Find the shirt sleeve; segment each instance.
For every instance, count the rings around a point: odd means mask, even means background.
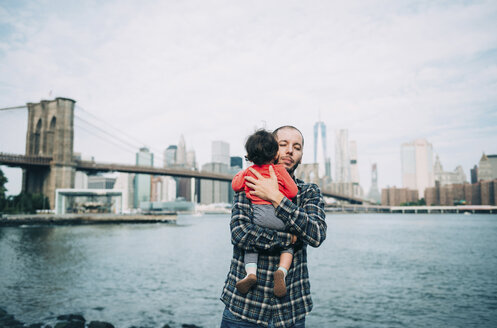
[[[276,215],[283,220],[289,229],[290,233],[294,234],[305,243],[313,247],[319,247],[326,237],[327,225],[325,221],[324,201],[318,186],[314,184],[310,184],[301,196],[301,206],[298,206],[290,201],[287,197],[283,199],[275,210]]]
[[[284,195],[286,197],[290,199],[292,199],[296,196],[298,192],[298,188],[296,184],[288,172],[284,167],[280,166],[276,166],[275,172],[277,172],[280,189],[280,190]]]
[[[234,177],[232,181],[232,189],[236,192],[242,191],[244,188],[245,184],[245,180],[244,178],[246,174],[246,170],[244,170],[239,172],[234,176]]]
[[[245,251],[253,252],[264,251],[270,251],[284,249],[288,248],[291,243],[291,234],[286,232],[282,232],[266,228],[264,228],[253,223],[251,219],[253,212],[250,202],[246,197],[244,192],[235,193],[230,224],[232,244],[240,248]]]

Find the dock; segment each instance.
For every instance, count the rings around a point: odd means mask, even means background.
[[[108,224],[131,223],[176,223],[177,217],[177,213],[168,213],[166,214],[65,214],[61,215],[51,214],[29,214],[17,215],[19,214],[8,215],[4,214],[0,216],[0,226],[38,225],[70,225],[93,224]]]
[[[447,206],[392,206],[370,205],[329,205],[325,206],[325,213],[380,213],[391,214],[395,213],[399,214],[443,214],[447,213],[466,214],[497,214],[497,206],[483,205],[469,205]]]

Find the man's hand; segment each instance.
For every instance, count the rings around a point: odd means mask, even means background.
[[[257,171],[250,167],[249,169],[257,178],[249,176],[245,176],[246,184],[251,189],[250,194],[271,202],[274,207],[278,207],[284,196],[279,190],[278,181],[272,165],[269,168],[270,178],[265,178]]]

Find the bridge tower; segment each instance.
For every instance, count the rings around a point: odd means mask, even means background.
[[[50,208],[54,208],[55,204],[55,190],[59,188],[74,188],[75,164],[73,158],[74,120],[74,107],[75,101],[67,98],[57,98],[54,100],[44,100],[39,103],[28,103],[28,125],[26,139],[26,155],[35,156],[47,156],[52,158],[50,168],[31,168],[23,170],[23,192],[32,193],[43,193],[50,201]]]

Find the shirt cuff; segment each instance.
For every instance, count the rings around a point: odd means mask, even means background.
[[[275,214],[287,224],[289,223],[288,220],[290,219],[297,208],[297,205],[296,205],[290,201],[287,197],[284,197],[278,206],[275,210]]]

